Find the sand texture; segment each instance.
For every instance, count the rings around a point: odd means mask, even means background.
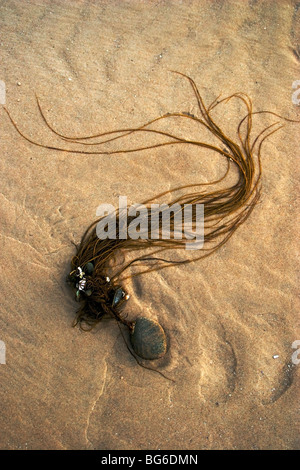
[[[65,279],[75,247],[88,225],[96,218],[96,208],[102,203],[118,204],[118,195],[126,195],[131,205],[175,186],[214,180],[222,175],[227,164],[218,155],[184,145],[158,148],[151,151],[111,155],[83,155],[36,147],[20,137],[0,106],[1,177],[0,199],[1,287],[0,339],[5,346],[5,364],[0,364],[0,449],[299,449],[299,366],[292,361],[292,343],[300,338],[297,265],[299,170],[299,124],[286,123],[284,127],[265,141],[262,150],[262,196],[251,216],[220,250],[205,260],[127,280],[126,290],[132,295],[125,309],[131,319],[141,315],[158,320],[166,329],[169,347],[166,356],[154,364],[175,382],[138,366],[128,351],[115,321],[105,321],[90,334],[71,327],[78,306]],[[205,102],[241,91],[251,96],[254,111],[269,110],[292,119],[300,119],[300,107],[292,102],[293,82],[300,79],[300,9],[298,1],[210,1],[206,0],[158,1],[64,1],[0,1],[0,78],[6,85],[6,107],[25,135],[50,146],[65,144],[47,128],[38,111],[35,94],[39,96],[44,113],[58,132],[73,137],[136,126],[168,112],[186,112],[198,115],[197,102],[188,81],[170,71],[175,70],[193,77]],[[246,113],[240,102],[233,102],[218,107],[214,115],[221,127],[235,139],[238,123]],[[179,126],[175,118],[163,127],[187,138],[207,139],[196,125]],[[281,119],[260,113],[253,118],[253,138],[266,126]],[[139,135],[138,143],[148,145],[152,137]],[[128,147],[137,142],[128,139]]]

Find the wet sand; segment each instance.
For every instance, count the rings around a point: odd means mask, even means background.
[[[219,251],[203,261],[148,274],[125,284],[131,296],[127,309],[129,316],[145,315],[159,320],[168,333],[169,351],[157,365],[174,383],[138,366],[129,353],[114,321],[104,322],[90,334],[71,327],[77,306],[65,281],[74,247],[87,227],[95,218],[97,207],[103,202],[117,205],[119,195],[126,195],[131,203],[140,202],[171,187],[214,179],[225,169],[219,158],[196,149],[170,146],[148,152],[113,155],[81,155],[40,148],[29,144],[16,133],[1,105],[0,113],[1,165],[1,292],[0,339],[5,345],[5,364],[0,364],[0,449],[299,449],[299,366],[292,361],[292,343],[300,338],[297,263],[299,224],[297,217],[299,133],[298,124],[287,124],[264,143],[262,151],[262,196],[251,216]],[[300,5],[295,1],[78,1],[7,1],[0,4],[0,79],[6,84],[6,106],[24,133],[29,137],[49,145],[60,143],[42,121],[35,99],[37,93],[50,123],[62,134],[78,136],[138,125],[167,112],[197,113],[197,102],[187,81],[169,71],[176,70],[193,77],[206,103],[241,90],[250,95],[255,110],[270,110],[292,119],[300,119],[300,107],[292,102],[293,82],[299,80],[300,34]],[[237,125],[245,113],[243,107],[233,103],[215,112],[219,123],[235,137]],[[253,137],[278,119],[273,116],[257,115],[254,119]],[[181,131],[201,139],[201,130],[194,127]]]

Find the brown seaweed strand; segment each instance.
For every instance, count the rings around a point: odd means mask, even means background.
[[[96,227],[99,220],[92,223],[83,236],[76,254],[72,260],[72,270],[83,267],[89,262],[93,262],[95,268],[93,274],[87,277],[87,283],[92,292],[85,300],[75,322],[91,328],[107,314],[131,328],[131,324],[121,312],[122,304],[116,307],[111,304],[111,296],[122,280],[145,273],[181,264],[186,264],[210,256],[223,246],[251,214],[260,197],[261,163],[261,150],[264,140],[281,128],[272,129],[277,123],[272,124],[261,131],[251,144],[252,117],[254,114],[267,113],[281,118],[278,114],[266,111],[253,112],[251,99],[244,93],[239,92],[223,99],[216,98],[207,108],[195,83],[191,78],[184,74],[175,72],[189,80],[198,104],[200,118],[186,113],[169,113],[154,119],[136,128],[127,128],[81,137],[68,137],[55,130],[45,117],[38,99],[37,100],[39,111],[47,127],[65,143],[79,145],[100,146],[105,143],[126,138],[130,135],[141,132],[166,138],[169,140],[150,145],[118,150],[99,150],[92,151],[75,148],[64,148],[57,146],[43,144],[28,137],[21,131],[7,110],[5,109],[13,125],[19,134],[30,143],[46,149],[86,155],[114,155],[148,150],[168,145],[187,144],[204,148],[220,155],[227,160],[227,171],[220,179],[209,183],[198,183],[180,186],[164,192],[148,200],[147,205],[167,194],[172,195],[180,190],[194,187],[200,190],[175,196],[171,204],[179,204],[181,213],[186,203],[194,207],[198,204],[205,204],[205,244],[199,256],[178,260],[163,258],[157,255],[161,253],[168,254],[170,250],[184,250],[186,241],[184,234],[182,239],[153,239],[100,240],[97,236]],[[210,143],[186,139],[167,132],[147,128],[159,121],[172,118],[191,119],[207,129],[228,151]],[[211,112],[222,103],[227,103],[234,98],[240,100],[247,109],[247,113],[239,123],[237,130],[238,142],[226,135],[212,117]],[[119,253],[133,252],[154,248],[151,252],[122,264],[117,270]],[[147,269],[134,271],[124,277],[123,274],[129,267],[146,265]],[[230,185],[225,185],[229,174],[236,175],[236,181]],[[86,142],[90,139],[109,137],[99,142]],[[174,214],[171,218],[171,232],[174,228]],[[258,144],[257,155],[254,159],[253,151]],[[109,271],[112,271],[111,280],[107,280]],[[192,222],[196,222],[194,211]],[[164,214],[160,212],[160,223]],[[300,122],[284,118],[290,122]],[[117,214],[117,225],[120,220]]]

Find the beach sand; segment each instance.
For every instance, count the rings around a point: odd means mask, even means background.
[[[5,449],[299,449],[299,370],[292,346],[300,338],[297,263],[299,164],[299,124],[287,123],[262,146],[262,196],[251,216],[219,251],[202,261],[147,274],[125,283],[131,297],[125,309],[131,319],[141,314],[159,320],[168,334],[168,353],[154,365],[176,382],[139,367],[127,349],[115,321],[105,321],[89,334],[71,326],[78,306],[65,280],[75,248],[87,226],[96,218],[96,208],[103,203],[118,204],[118,195],[126,195],[131,205],[177,185],[206,182],[221,176],[227,163],[210,152],[186,146],[167,146],[151,151],[112,155],[81,155],[36,147],[19,136],[1,105],[0,112],[1,169],[0,212],[1,271],[0,336],[3,362],[0,366],[0,448]],[[26,136],[48,145],[64,144],[50,132],[39,114],[35,98],[36,93],[49,120],[61,134],[80,136],[139,125],[168,112],[188,112],[199,116],[195,97],[188,81],[170,71],[178,71],[193,77],[205,102],[241,91],[251,96],[254,111],[269,110],[292,119],[300,119],[300,110],[292,84],[300,78],[300,7],[296,1],[96,1],[7,1],[0,4],[0,78],[6,86],[6,107]],[[216,109],[215,118],[233,137],[246,110],[236,101]],[[253,137],[279,118],[264,114],[253,116]],[[166,126],[198,140],[204,138],[200,127],[178,129],[175,119]]]

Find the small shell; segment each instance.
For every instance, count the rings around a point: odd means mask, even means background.
[[[76,301],[78,301],[78,303],[81,299],[81,295],[80,290],[77,290],[75,296]]]
[[[153,320],[143,317],[139,317],[134,324],[134,327],[132,331],[130,338],[132,346],[136,354],[142,358],[150,360],[157,359],[163,356],[166,352],[167,346],[167,342],[165,333],[163,329],[159,323]]]
[[[114,295],[112,303],[112,306],[115,307],[121,300],[125,295],[125,293],[121,287],[118,287],[115,292]]]
[[[85,273],[89,275],[91,275],[93,273],[94,269],[94,264],[92,262],[88,262],[84,268]]]
[[[84,291],[85,289],[86,284],[86,280],[87,279],[83,278],[76,284],[76,289],[77,287],[79,291]]]
[[[76,276],[80,278],[81,279],[83,278],[85,273],[83,271],[81,267],[78,267],[76,271]]]

